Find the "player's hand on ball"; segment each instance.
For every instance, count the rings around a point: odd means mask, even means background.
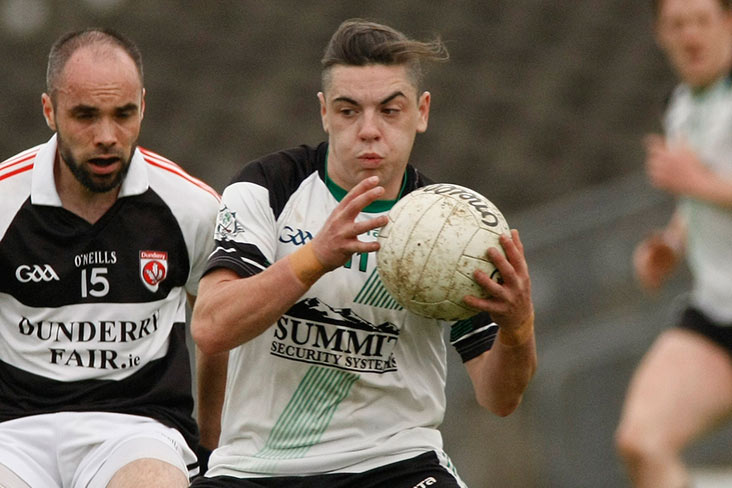
[[[323,227],[312,240],[313,250],[317,258],[326,270],[330,271],[345,264],[354,253],[366,253],[378,250],[379,246],[378,242],[364,242],[359,240],[357,236],[374,229],[384,226],[387,222],[387,216],[381,216],[364,221],[356,222],[356,218],[363,209],[383,195],[385,189],[379,185],[379,180],[376,175],[363,180],[348,192],[326,221]]]
[[[466,296],[464,300],[469,306],[489,313],[493,319],[505,332],[510,333],[517,330],[532,319],[533,311],[533,306],[531,298],[531,283],[527,264],[524,254],[524,249],[517,230],[512,229],[510,236],[505,234],[500,236],[499,241],[505,252],[505,257],[495,248],[488,249],[487,256],[500,272],[501,278],[500,282],[492,280],[489,275],[479,270],[475,271],[474,278],[485,290],[490,298],[480,298],[473,296]]]

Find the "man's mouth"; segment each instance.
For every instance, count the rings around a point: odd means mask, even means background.
[[[364,153],[366,154],[359,155],[358,158],[361,162],[371,165],[378,165],[383,159],[383,157],[376,153]]]
[[[120,158],[116,157],[98,157],[96,158],[90,158],[88,162],[92,169],[95,174],[103,175],[108,174],[114,171],[120,162]]]

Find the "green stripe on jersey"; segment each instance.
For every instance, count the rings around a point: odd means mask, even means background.
[[[473,321],[472,317],[457,322],[452,325],[450,335],[450,342],[453,343],[458,340],[462,337],[474,331]]]
[[[354,302],[371,306],[394,310],[400,310],[403,308],[390,294],[383,284],[378,273],[378,269],[374,269],[365,283],[354,299]]]
[[[347,396],[352,386],[359,378],[357,374],[319,366],[310,366],[284,410],[276,422],[264,446],[255,456],[259,458],[271,460],[300,458],[314,445],[319,441],[329,425],[338,406]]]

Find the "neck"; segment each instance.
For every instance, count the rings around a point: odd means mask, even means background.
[[[75,214],[93,225],[113,206],[117,199],[119,191],[119,186],[106,192],[100,193],[92,192],[81,184],[71,172],[69,168],[60,160],[60,156],[57,155],[54,167],[54,176],[57,192],[61,200],[63,208]]]

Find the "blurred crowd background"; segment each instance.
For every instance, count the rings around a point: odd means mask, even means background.
[[[653,298],[643,295],[632,279],[630,259],[634,245],[646,232],[668,220],[674,201],[647,185],[643,169],[642,135],[660,130],[659,114],[675,79],[654,44],[650,2],[639,0],[586,0],[571,3],[552,0],[357,1],[231,0],[0,0],[0,161],[51,137],[42,117],[40,95],[44,91],[46,57],[52,41],[65,32],[89,26],[107,26],[125,33],[138,43],[144,56],[147,105],[140,144],[168,157],[220,191],[244,163],[274,150],[323,140],[316,95],[319,88],[320,58],[326,42],[342,19],[361,17],[387,23],[418,39],[440,36],[450,49],[451,61],[429,68],[426,81],[433,98],[428,133],[418,136],[412,162],[433,179],[469,186],[490,198],[522,234],[533,278],[540,368],[519,410],[503,420],[476,407],[468,379],[454,350],[449,353],[448,410],[443,429],[447,451],[470,487],[623,487],[628,483],[612,447],[612,436],[629,375],[657,332],[667,325],[686,287],[687,273],[678,272],[667,289]],[[731,428],[703,440],[688,453],[692,466],[730,465]]]

